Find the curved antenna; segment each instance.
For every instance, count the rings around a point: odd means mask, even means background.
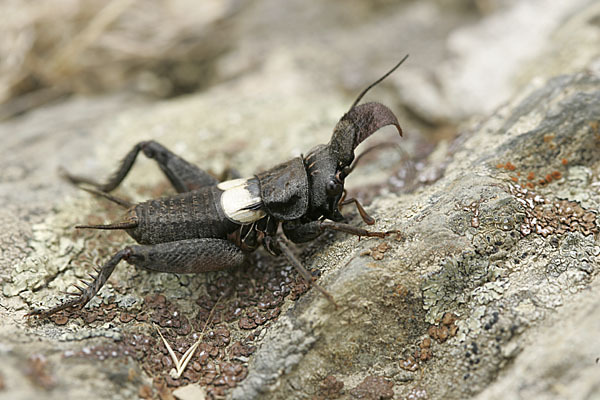
[[[365,89],[361,92],[350,108],[349,111],[353,109],[360,101],[367,92],[386,78],[391,74],[407,59],[409,55],[408,54],[402,58],[395,66],[381,77],[371,84]]]
[[[103,197],[125,208],[131,208],[134,204],[124,199],[121,199],[110,194],[99,190],[82,186],[79,186],[79,188],[85,191],[95,195]]]

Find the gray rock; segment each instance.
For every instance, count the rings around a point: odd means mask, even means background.
[[[360,255],[371,243],[340,237],[338,242],[306,262],[329,267],[321,282],[342,306],[335,310],[312,292],[287,313],[292,322],[270,331],[251,364],[249,377],[234,392],[234,398],[248,398],[248,394],[260,389],[262,398],[276,398],[317,394],[320,382],[332,374],[340,378],[348,389],[358,384],[364,377],[381,375],[393,381],[396,396],[405,397],[422,390],[431,398],[468,398],[485,389],[503,370],[505,377],[487,392],[500,398],[508,387],[515,399],[523,394],[553,398],[551,382],[539,383],[521,393],[515,389],[541,378],[547,370],[556,376],[575,370],[573,380],[560,379],[561,393],[574,393],[578,399],[598,394],[591,369],[600,348],[588,335],[595,331],[594,305],[598,300],[594,278],[598,275],[597,212],[600,196],[586,184],[578,185],[581,169],[589,170],[595,183],[600,157],[597,150],[600,109],[600,76],[592,72],[556,78],[505,107],[458,141],[442,179],[407,196],[380,196],[370,208],[386,218],[379,221],[383,229],[401,229],[405,242],[389,241],[391,248],[380,262]],[[458,333],[444,343],[433,342],[433,359],[420,363],[412,381],[394,380],[402,361],[414,353],[420,341],[428,335],[428,326],[439,323],[446,312],[457,316]],[[314,342],[301,360],[286,351],[295,347],[291,330],[300,331]],[[568,318],[555,317],[561,306],[578,311],[576,325]],[[547,360],[546,364],[531,378],[526,371]],[[569,361],[554,353],[554,349],[570,352]],[[577,200],[583,191],[587,194],[585,208]],[[553,182],[542,184],[538,181],[549,174]],[[574,350],[577,343],[586,343],[586,350]],[[289,373],[289,360],[297,361],[296,367]],[[549,348],[541,344],[550,342],[556,344]],[[566,329],[566,339],[559,334]]]
[[[455,141],[442,141],[428,157],[419,160],[418,121],[401,118],[407,136],[401,142],[408,154],[418,154],[412,179],[396,151],[383,152],[374,163],[364,163],[349,180],[359,194],[376,198],[366,210],[377,219],[376,230],[400,229],[403,239],[366,240],[335,233],[301,248],[304,265],[322,271],[319,280],[341,306],[336,310],[315,290],[285,304],[279,319],[266,325],[254,341],[258,349],[253,355],[239,357],[249,374],[228,396],[232,398],[303,398],[344,385],[341,395],[350,399],[371,388],[386,397],[391,385],[396,397],[446,398],[489,397],[589,398],[597,395],[597,323],[599,246],[597,242],[598,176],[598,121],[600,117],[600,79],[592,61],[598,48],[586,43],[568,69],[557,60],[554,71],[589,69],[543,82],[530,79],[540,71],[519,58],[510,60],[511,71],[521,70],[520,80],[528,84],[513,100],[461,134]],[[328,141],[332,128],[351,101],[346,92],[356,93],[407,46],[397,38],[424,35],[425,48],[415,65],[438,65],[445,46],[443,38],[467,20],[458,10],[429,1],[394,9],[381,0],[376,8],[355,12],[360,3],[328,13],[308,6],[291,25],[282,18],[272,1],[264,1],[248,12],[256,18],[239,25],[240,48],[216,62],[230,80],[197,95],[158,104],[132,103],[126,98],[76,99],[0,125],[3,146],[0,161],[1,280],[0,373],[0,398],[131,398],[153,378],[133,358],[105,359],[72,356],[119,343],[135,333],[158,338],[152,323],[87,323],[77,318],[62,326],[24,321],[21,316],[33,305],[58,302],[57,293],[81,278],[92,266],[131,241],[127,237],[72,231],[71,227],[93,216],[108,220],[116,210],[62,182],[55,173],[59,164],[86,176],[104,177],[137,141],[156,138],[186,158],[217,174],[231,166],[246,176]],[[135,315],[149,294],[162,293],[189,315],[197,312],[196,296],[226,273],[192,277],[152,274],[119,265],[110,282],[87,308],[93,312],[110,303]],[[428,122],[454,118],[493,108],[514,91],[512,78],[502,74],[502,92],[483,104],[468,101],[449,110],[428,114],[446,93],[462,93],[462,85],[452,86],[451,77],[435,71],[440,87],[402,86],[419,74],[414,66],[393,79],[402,89],[403,104]],[[544,14],[546,36],[590,41],[596,33],[589,11],[574,14],[564,31],[556,27],[585,2],[575,2]],[[163,175],[150,160],[139,159],[119,194],[137,200],[162,194]],[[42,369],[53,378],[50,390],[31,372],[40,354],[46,360]],[[398,93],[385,91],[385,85],[370,95],[390,104],[399,104]],[[315,28],[291,51],[288,44],[308,28]],[[465,30],[470,38],[486,30],[485,22]],[[466,79],[473,66],[461,68],[462,84],[479,85]],[[477,60],[476,50],[464,50],[462,60]],[[400,142],[393,130],[376,135]],[[232,341],[246,337],[246,332],[232,329]],[[512,3],[508,1],[502,17],[511,16]],[[295,10],[299,3],[289,1],[283,10]],[[250,39],[257,25],[269,27]],[[434,27],[435,15],[448,17]],[[384,49],[395,56],[373,56]],[[348,52],[331,51],[331,42]],[[372,37],[380,38],[381,46],[372,46]],[[278,50],[262,55],[270,45]],[[350,222],[361,225],[355,214]]]

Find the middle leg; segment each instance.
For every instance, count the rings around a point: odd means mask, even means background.
[[[102,184],[87,178],[73,175],[65,171],[61,171],[65,178],[75,184],[85,183],[93,186],[102,192],[109,192],[115,189],[123,180],[129,172],[139,152],[142,151],[147,157],[155,160],[158,165],[174,187],[179,193],[194,190],[206,186],[215,185],[219,181],[206,172],[175,154],[157,142],[153,141],[145,141],[137,144],[126,156],[121,163],[119,168],[106,183]]]

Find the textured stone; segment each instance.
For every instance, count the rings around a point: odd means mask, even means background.
[[[465,123],[457,140],[441,140],[433,150],[418,133],[440,134],[439,118],[459,119],[473,112],[473,99],[438,113],[424,115],[431,87],[405,86],[405,77],[428,76],[442,56],[447,32],[475,17],[458,9],[444,9],[443,2],[418,2],[397,8],[383,1],[369,9],[355,1],[346,7],[289,2],[277,9],[274,1],[263,0],[242,14],[240,49],[216,61],[229,79],[203,93],[158,104],[131,103],[127,98],[72,99],[0,125],[3,146],[0,161],[0,224],[0,283],[2,290],[0,313],[1,398],[130,398],[136,394],[165,394],[181,383],[169,377],[170,358],[157,340],[156,323],[180,355],[199,337],[213,305],[219,324],[206,332],[212,344],[202,343],[184,375],[231,398],[293,398],[319,396],[328,377],[340,398],[352,398],[364,382],[382,384],[382,396],[458,399],[475,396],[559,398],[565,393],[577,398],[597,396],[597,363],[598,257],[597,230],[600,78],[592,60],[598,46],[584,46],[576,60],[555,63],[555,72],[586,66],[585,70],[549,80],[531,80],[532,68],[521,72],[528,87],[477,124]],[[412,63],[368,95],[397,109],[406,135],[401,141],[392,130],[375,135],[399,142],[412,159],[390,148],[363,162],[347,180],[377,222],[375,230],[400,229],[403,237],[375,240],[330,233],[298,249],[303,264],[321,274],[318,280],[341,305],[336,311],[317,291],[300,286],[280,304],[272,296],[259,299],[261,306],[220,309],[202,293],[225,294],[221,307],[237,301],[227,288],[236,272],[219,272],[190,277],[148,273],[120,264],[104,289],[77,317],[41,323],[22,319],[31,306],[59,301],[59,294],[131,240],[121,233],[74,231],[74,224],[111,220],[120,210],[75,189],[58,179],[57,166],[91,177],[105,178],[136,141],[154,138],[217,176],[231,166],[244,177],[309,150],[314,144],[328,142],[333,126],[360,90],[411,46],[397,37],[414,37],[422,54],[410,54]],[[136,200],[170,194],[160,169],[141,156],[118,194]],[[596,37],[594,7],[568,18],[570,25],[550,37]],[[23,372],[32,354],[43,354],[47,372],[58,383],[49,393]],[[288,264],[258,254],[252,260],[255,269],[276,272],[283,281],[296,279]],[[549,12],[556,21],[582,4],[576,2]],[[233,353],[219,345],[219,331],[226,326]],[[252,331],[234,329],[242,317],[261,325]],[[269,287],[270,282],[245,282],[247,291]],[[437,73],[443,91],[452,86],[451,76]],[[492,107],[505,99],[493,92],[484,107]],[[357,226],[363,223],[349,205],[344,211]],[[292,23],[281,15],[301,9]],[[220,357],[240,365],[221,366],[215,360]],[[473,31],[486,30],[484,20]],[[144,365],[139,359],[156,354]],[[503,74],[504,85],[514,84]],[[401,103],[411,110],[403,115]],[[478,58],[465,52],[465,60]]]

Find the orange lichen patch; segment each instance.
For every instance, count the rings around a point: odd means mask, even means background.
[[[382,242],[377,246],[371,248],[371,249],[361,253],[361,256],[365,256],[369,255],[375,260],[382,260],[384,257],[385,252],[389,250],[392,247],[386,242]]]
[[[433,353],[431,349],[429,348],[422,348],[415,350],[415,355],[414,357],[422,362],[427,361],[433,357]]]
[[[427,361],[433,357],[433,353],[431,348],[432,342],[430,338],[426,336],[419,344],[412,357],[408,357],[423,362]]]
[[[439,326],[432,326],[428,329],[428,333],[432,338],[436,339],[439,343],[443,343],[444,342],[448,339],[449,335],[449,331],[448,327],[441,325]]]
[[[409,290],[403,285],[400,284],[396,286],[396,289],[395,294],[402,297],[405,297],[409,294]]]
[[[417,370],[420,364],[432,359],[434,355],[433,350],[433,338],[440,344],[446,341],[448,338],[456,336],[458,331],[458,327],[455,323],[458,317],[454,314],[447,312],[437,321],[437,325],[432,325],[428,328],[427,335],[417,345],[412,354],[404,359],[399,360],[399,365],[401,368],[412,372]]]
[[[459,327],[455,325],[455,321],[457,320],[457,316],[451,313],[445,313],[442,318],[442,319],[438,325],[433,325],[428,328],[428,333],[431,338],[436,339],[440,343],[445,342],[448,338],[456,335]]]
[[[542,187],[562,178],[562,172],[555,170],[551,172],[545,171],[522,171],[518,170],[517,166],[509,161],[508,162],[495,164],[498,169],[504,169],[508,171],[514,171],[514,175],[509,176],[510,180],[521,187],[523,189],[534,189],[538,185]],[[550,142],[555,136],[555,134],[547,134],[544,138],[544,142]],[[563,166],[568,166],[568,158],[561,158],[560,161]],[[537,180],[536,179],[536,175],[541,175]],[[549,145],[555,145],[552,141]],[[599,126],[600,128],[600,122],[598,122]]]
[[[55,324],[60,325],[66,325],[69,319],[65,314],[55,314],[49,317]]]
[[[431,339],[427,337],[422,340],[422,341],[419,345],[420,348],[430,348],[431,346]]]
[[[426,348],[428,349],[422,349],[420,353],[420,358],[418,358],[422,361],[426,361],[432,358],[433,354],[431,350],[431,349]]]
[[[457,320],[457,316],[451,313],[448,313],[448,312],[444,314],[441,321],[443,325],[450,326]]]
[[[546,136],[545,134],[543,138],[544,142],[548,143],[552,141],[554,139],[555,135],[556,134],[547,134]]]

